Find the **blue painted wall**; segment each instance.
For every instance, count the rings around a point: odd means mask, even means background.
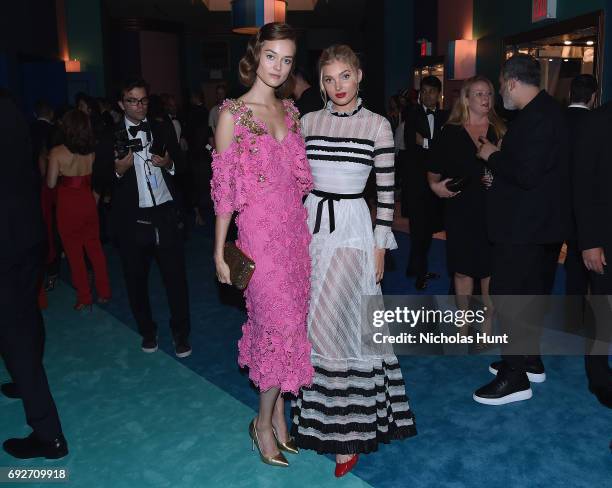
[[[415,45],[414,26],[414,0],[385,0],[384,29],[385,101],[402,89],[412,85]]]
[[[90,95],[105,96],[105,81],[101,5],[100,0],[65,0],[66,20],[66,25],[70,54],[70,58],[80,59],[82,66],[82,70],[92,74],[93,78]]]

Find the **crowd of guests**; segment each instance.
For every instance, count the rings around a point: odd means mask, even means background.
[[[504,109],[519,111],[510,124],[496,114],[492,81],[479,76],[466,80],[450,115],[440,108],[441,83],[436,77],[423,78],[415,104],[406,96],[395,98],[388,119],[368,110],[358,91],[364,75],[357,55],[346,45],[332,45],[321,53],[317,83],[298,69],[295,75],[296,31],[285,23],[264,25],[250,41],[237,71],[248,92],[239,98],[226,100],[223,86],[217,90],[217,106],[208,114],[201,96],[195,93],[183,120],[172,95],[152,96],[144,80],[129,80],[121,87],[117,108],[82,96],[61,118],[59,138],[51,134],[52,110],[41,103],[33,133],[34,157],[15,142],[28,146],[27,133],[6,142],[22,165],[18,177],[31,183],[21,215],[42,199],[31,182],[44,177],[48,241],[56,243],[55,224],[69,262],[79,310],[92,304],[85,255],[94,273],[98,302],[112,298],[100,239],[99,210],[111,212],[111,239],[117,245],[131,310],[142,338],[141,349],[150,354],[158,349],[157,326],[152,315],[147,284],[152,261],[158,264],[167,295],[175,353],[180,359],[191,355],[189,299],[184,247],[184,209],[195,209],[196,220],[204,218],[210,190],[215,213],[214,261],[219,282],[233,284],[224,249],[233,215],[237,213],[238,248],[257,264],[245,293],[247,317],[238,346],[238,361],[260,392],[258,415],[248,424],[248,433],[264,464],[288,467],[284,453],[296,454],[300,448],[336,454],[336,477],[345,476],[363,455],[377,450],[379,444],[409,438],[417,433],[398,360],[390,347],[370,350],[362,343],[361,297],[382,297],[386,250],[397,249],[392,227],[398,173],[402,212],[410,221],[411,252],[407,273],[415,276],[418,290],[437,276],[428,270],[427,256],[434,231],[446,229],[448,263],[459,305],[466,308],[471,295],[550,295],[561,245],[568,240],[568,291],[607,299],[612,283],[606,271],[606,255],[612,244],[609,227],[599,225],[612,211],[612,201],[608,192],[610,105],[591,112],[597,87],[594,79],[583,74],[572,83],[572,106],[566,111],[540,87],[540,63],[528,55],[514,55],[503,64],[499,80]],[[15,384],[2,390],[23,399],[33,434],[25,439],[10,439],[3,446],[14,457],[62,457],[68,450],[42,368],[42,320],[31,308],[40,284],[33,267],[18,316],[27,316],[38,347],[23,350],[20,358],[4,347],[1,351]],[[495,379],[475,391],[474,400],[488,406],[531,399],[531,383],[546,381],[543,359],[507,347],[489,368]],[[590,389],[602,404],[612,408],[612,376],[608,362],[610,305],[594,307],[597,317],[585,357]],[[35,254],[40,261],[43,236],[17,236],[31,243],[4,268],[12,272]],[[374,174],[376,216],[373,223],[365,194],[369,174]],[[293,394],[290,427],[285,420],[284,393]],[[48,274],[57,269],[57,251],[47,254]],[[25,378],[21,370],[35,364],[38,376]],[[537,346],[541,337],[535,331],[529,341]],[[47,406],[41,417],[37,404],[42,401]]]

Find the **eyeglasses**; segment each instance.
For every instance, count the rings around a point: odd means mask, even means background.
[[[149,104],[149,97],[145,97],[140,99],[130,98],[124,99],[124,103],[125,103],[131,106],[135,106],[140,105],[145,106]]]

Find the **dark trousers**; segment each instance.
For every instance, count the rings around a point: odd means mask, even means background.
[[[433,234],[441,229],[442,214],[440,204],[440,200],[437,196],[433,194],[429,188],[421,189],[414,195],[407,194],[407,201],[402,201],[402,209],[405,207],[408,213],[408,218],[410,222],[410,255],[408,258],[408,267],[406,271],[408,275],[423,276],[427,273],[427,258],[429,254]],[[412,189],[404,187],[401,192],[408,191]]]
[[[564,265],[566,273],[566,282],[565,291],[566,295],[565,312],[565,329],[570,332],[575,332],[582,328],[585,324],[587,308],[585,298],[588,293],[589,287],[589,274],[583,262],[582,255],[575,240],[568,240],[566,243],[566,257]]]
[[[140,334],[147,339],[155,338],[157,334],[157,326],[153,320],[150,302],[148,280],[151,264],[154,259],[159,267],[170,310],[170,325],[174,339],[188,338],[190,331],[189,296],[186,273],[183,237],[175,206],[171,203],[150,209],[143,209],[137,220],[148,223],[133,222],[118,236],[119,250],[131,310],[137,323]]]
[[[428,272],[428,255],[432,241],[432,236],[435,230],[434,219],[427,207],[428,201],[424,201],[422,206],[412,208],[409,214],[410,236],[410,251],[407,274],[422,277]]]
[[[585,367],[590,386],[604,386],[612,389],[612,374],[609,364],[609,347],[612,336],[612,310],[610,302],[612,291],[612,271],[608,265],[604,270],[604,274],[590,273],[591,290],[590,303],[592,307],[594,321],[590,324],[586,344],[587,354],[585,358]],[[612,247],[605,247],[604,252],[608,260],[612,253]]]
[[[43,355],[45,336],[43,320],[37,302],[38,293],[44,268],[45,246],[41,245],[26,252],[7,268],[3,267],[0,271],[0,308],[2,315],[0,322],[0,354],[4,360],[8,371],[22,398],[27,422],[39,439],[45,442],[55,440],[62,431],[55,403],[51,394],[43,364]]]
[[[553,286],[561,243],[547,244],[501,244],[495,243],[493,249],[493,269],[491,277],[490,290],[490,295],[523,295],[527,296],[550,295]],[[539,348],[541,329],[524,328],[518,331],[513,323],[503,323],[503,317],[513,315],[513,310],[504,310],[500,307],[498,311],[502,319],[501,327],[512,335],[518,333],[522,334],[520,341],[529,347],[528,351],[532,351]],[[539,360],[539,354],[514,354],[512,346],[502,349],[502,357],[510,367],[519,374],[525,374],[525,367],[528,362]],[[546,313],[539,301],[538,308],[531,315],[532,323],[541,323],[537,316]]]

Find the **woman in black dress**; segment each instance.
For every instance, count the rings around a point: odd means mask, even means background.
[[[487,237],[485,205],[487,188],[492,185],[492,177],[480,159],[476,155],[480,145],[479,138],[484,137],[496,143],[502,138],[506,130],[505,125],[494,109],[493,86],[487,78],[476,76],[465,81],[448,121],[443,128],[434,152],[428,177],[431,189],[439,197],[445,199],[445,226],[447,237],[447,255],[448,267],[453,274],[456,295],[466,301],[474,292],[474,280],[480,280],[481,293],[487,301],[491,271],[491,245]],[[464,183],[454,192],[449,190],[446,185],[451,179],[464,178]]]

